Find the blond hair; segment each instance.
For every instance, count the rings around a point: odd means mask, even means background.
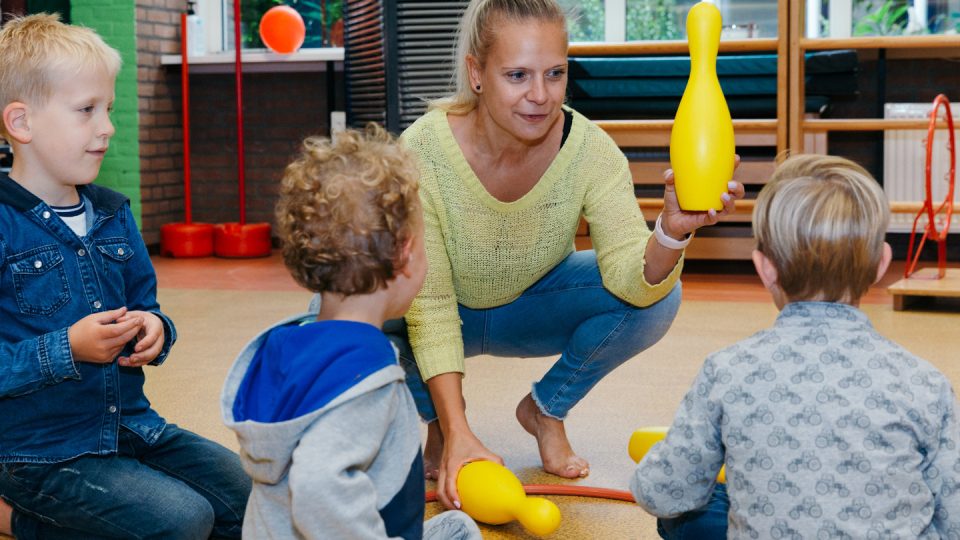
[[[418,193],[418,173],[413,156],[385,130],[371,123],[364,132],[349,130],[338,133],[334,141],[321,137],[309,137],[304,141],[301,156],[286,167],[282,182],[276,215],[284,262],[296,281],[313,292],[331,292],[348,295],[373,293],[393,278],[406,262],[400,259],[403,246],[415,233],[421,214]]]
[[[566,17],[564,11],[555,0],[471,0],[461,19],[458,28],[454,76],[455,94],[430,102],[430,109],[437,108],[453,114],[464,114],[476,108],[478,97],[471,85],[468,67],[466,59],[468,55],[475,57],[480,66],[484,66],[490,50],[496,40],[498,28],[503,21],[522,22],[531,20],[560,23],[563,27],[566,36]]]
[[[758,249],[772,261],[778,273],[778,284],[789,300],[854,301],[861,297],[875,280],[883,252],[884,239],[890,216],[889,206],[885,194],[874,178],[858,164],[840,157],[820,155],[794,155],[778,166],[771,179],[759,194],[753,214],[753,227]]]
[[[91,29],[62,23],[57,14],[37,14],[24,17],[16,17],[7,22],[0,32],[0,107],[19,100],[42,107],[51,95],[58,78],[98,69],[102,70],[111,77],[116,77],[122,63],[120,54]]]

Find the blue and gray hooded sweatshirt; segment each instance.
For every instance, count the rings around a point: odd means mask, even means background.
[[[244,469],[254,480],[243,528],[244,538],[268,539],[311,538],[360,540],[390,538],[421,539],[423,530],[424,486],[417,413],[392,345],[380,330],[368,324],[346,321],[310,322],[316,315],[305,315],[279,323],[257,336],[240,354],[229,372],[221,398],[221,411],[225,424],[237,433]]]

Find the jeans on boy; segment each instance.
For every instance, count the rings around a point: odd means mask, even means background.
[[[14,508],[13,532],[17,540],[111,538],[122,539],[147,538],[182,539],[239,538],[251,482],[241,467],[238,456],[222,446],[172,424],[167,424],[158,440],[152,446],[128,429],[119,430],[118,454],[110,456],[87,455],[68,461],[49,464],[0,463],[0,492]]]
[[[725,484],[717,483],[708,503],[699,509],[681,514],[673,518],[658,518],[657,523],[657,533],[665,540],[723,540],[727,538],[727,529],[729,501]]]
[[[659,341],[667,331],[675,318],[681,300],[681,284],[677,284],[665,298],[645,308],[639,308],[621,300],[604,288],[594,250],[572,253],[513,302],[493,308],[476,310],[459,305],[465,353],[467,357],[483,354],[499,356],[538,357],[562,354],[539,382],[533,384],[532,395],[543,414],[560,420],[605,376],[621,364]],[[384,330],[399,349],[401,363],[407,374],[406,379],[422,419],[429,422],[438,417],[413,356],[403,319],[387,322]]]

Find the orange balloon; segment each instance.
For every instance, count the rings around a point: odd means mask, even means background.
[[[259,28],[260,37],[266,46],[277,53],[284,54],[294,53],[303,44],[305,37],[305,24],[300,14],[291,7],[283,5],[271,8],[265,12],[260,21]]]

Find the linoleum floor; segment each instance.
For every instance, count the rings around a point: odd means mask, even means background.
[[[705,356],[770,324],[778,314],[758,280],[753,274],[712,274],[684,272],[684,298],[677,320],[663,340],[604,379],[569,417],[566,428],[575,449],[591,462],[591,476],[573,482],[542,473],[535,441],[515,422],[514,406],[529,390],[530,384],[546,371],[553,359],[469,358],[464,386],[471,426],[492,451],[498,452],[523,483],[531,484],[571,484],[627,490],[633,464],[626,452],[628,437],[638,426],[667,425]],[[263,327],[306,306],[310,296],[288,276],[277,253],[268,258],[247,260],[155,258],[161,306],[175,320],[180,336],[170,358],[161,368],[148,370],[147,392],[155,407],[170,420],[236,449],[235,437],[219,421],[219,394],[225,374],[237,352]],[[936,311],[894,312],[884,286],[896,280],[903,266],[897,266],[867,295],[862,306],[880,332],[934,363],[950,377],[955,386],[960,384],[960,308],[950,307]],[[552,539],[656,539],[655,521],[634,504],[597,499],[553,497],[563,511],[563,523]],[[517,523],[494,527],[483,527],[485,539],[532,538]],[[437,504],[430,504],[427,515],[438,512]]]

